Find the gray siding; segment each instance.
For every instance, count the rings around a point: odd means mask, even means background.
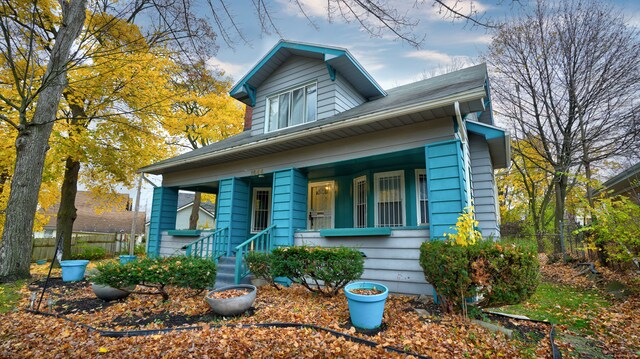
[[[429,238],[429,231],[425,229],[414,230],[410,229],[397,229],[392,231],[391,236],[369,237],[355,237],[329,238],[321,237],[317,231],[300,231],[295,234],[295,245],[315,245],[325,247],[336,247],[341,246],[354,248],[363,252],[366,256],[364,266],[364,272],[360,280],[374,281],[386,285],[391,292],[409,294],[425,294],[432,295],[433,287],[425,281],[423,271],[419,263],[419,249],[421,244]]]
[[[287,90],[297,86],[313,82],[317,82],[318,90],[318,96],[317,100],[318,110],[318,120],[332,116],[336,114],[334,103],[335,84],[330,80],[327,68],[324,62],[320,60],[297,56],[292,56],[287,60],[276,70],[257,88],[256,105],[253,110],[252,127],[252,135],[264,134],[265,125],[266,98],[270,96]]]
[[[226,178],[251,176],[254,172],[268,173],[287,168],[300,168],[388,153],[421,147],[428,143],[437,142],[453,138],[453,124],[450,118],[441,118],[410,125],[397,127],[383,131],[360,135],[305,147],[262,156],[215,165],[168,173],[163,175],[163,186],[183,186],[208,183]]]
[[[499,222],[499,208],[496,207],[496,199],[497,193],[495,183],[495,177],[493,171],[493,167],[490,156],[488,145],[485,139],[476,135],[469,135],[469,142],[473,183],[474,206],[477,220],[478,220],[483,236],[491,236],[500,237]]]
[[[336,113],[339,113],[355,107],[367,101],[366,99],[360,95],[354,87],[339,73],[337,72],[335,82],[335,107]]]
[[[185,255],[185,250],[181,249],[184,246],[197,240],[199,237],[179,237],[168,235],[165,230],[161,235],[160,249],[159,253],[160,257],[165,257],[174,256]],[[212,231],[201,232],[200,238],[204,237],[212,233]]]

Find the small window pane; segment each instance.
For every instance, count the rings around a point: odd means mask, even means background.
[[[291,125],[295,125],[303,123],[304,117],[304,89],[302,88],[293,91],[292,99],[291,118]]]
[[[289,113],[290,101],[290,93],[286,93],[279,96],[279,110],[278,125],[278,129],[284,128],[288,126]]]
[[[367,227],[367,198],[366,181],[366,177],[362,176],[354,179],[354,228],[363,228]]]
[[[311,85],[306,87],[306,122],[312,122],[316,120],[317,110],[317,90],[316,85]]]
[[[419,222],[418,224],[420,225],[429,224],[428,200],[427,183],[426,173],[417,173],[417,187],[418,191],[417,196],[418,200]]]
[[[279,104],[279,100],[277,96],[274,97],[270,99],[269,100],[269,119],[268,130],[272,131],[278,129],[278,116]]]

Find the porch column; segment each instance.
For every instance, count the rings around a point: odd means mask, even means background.
[[[450,233],[455,226],[457,219],[466,207],[470,205],[470,197],[468,181],[470,177],[468,173],[469,169],[465,160],[465,150],[460,140],[456,139],[429,144],[425,146],[428,200],[430,227],[430,239],[442,238],[445,232]]]
[[[297,169],[292,168],[275,172],[273,176],[272,205],[272,210],[271,223],[276,225],[273,240],[273,245],[277,247],[288,246],[294,246],[294,234],[296,229],[305,229],[307,221],[307,177]]]
[[[149,235],[147,242],[147,255],[152,258],[160,256],[161,235],[162,231],[171,230],[175,229],[178,197],[178,188],[166,187],[155,187],[153,191],[152,211],[151,211]]]
[[[231,255],[235,247],[248,239],[249,213],[250,196],[249,191],[249,185],[247,181],[237,178],[220,179],[217,200],[217,210],[216,229],[229,227],[230,244],[227,250],[227,256]]]

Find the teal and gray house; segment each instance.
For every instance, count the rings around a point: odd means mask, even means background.
[[[231,89],[230,95],[248,107],[245,129],[242,133],[213,144],[143,168],[142,172],[162,175],[162,186],[154,189],[148,248],[151,257],[181,253],[219,258],[234,257],[236,283],[248,274],[242,258],[250,250],[268,251],[276,247],[304,245],[356,247],[366,255],[363,280],[373,280],[388,285],[392,292],[417,294],[432,293],[418,262],[420,244],[428,240],[439,239],[454,226],[460,214],[472,203],[483,236],[499,237],[499,212],[494,170],[508,166],[510,155],[509,135],[505,130],[494,125],[486,64],[482,64],[384,91],[347,49],[281,40]],[[217,194],[216,231],[202,232],[175,231],[175,216],[179,189]]]

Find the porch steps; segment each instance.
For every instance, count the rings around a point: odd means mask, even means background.
[[[218,260],[216,281],[214,289],[219,289],[223,287],[228,286],[235,285],[235,257],[222,257]],[[242,279],[241,284],[250,284],[253,277],[254,276],[250,275]]]

